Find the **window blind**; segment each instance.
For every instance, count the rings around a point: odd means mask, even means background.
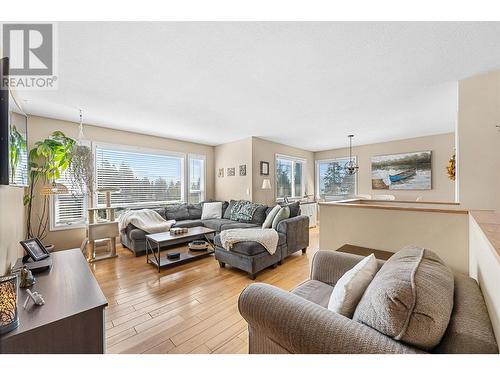
[[[98,189],[109,188],[120,188],[120,193],[112,193],[112,206],[127,206],[183,201],[183,173],[184,157],[175,155],[141,152],[103,147],[96,147],[96,180]],[[105,198],[103,194],[98,194],[97,204],[101,205],[105,204]]]
[[[71,179],[69,177],[69,172],[65,171],[57,181],[57,182],[65,185],[71,194],[63,195],[57,195],[53,196],[54,210],[52,225],[53,227],[70,226],[84,224],[86,220],[86,195],[81,192],[79,186],[73,186]]]

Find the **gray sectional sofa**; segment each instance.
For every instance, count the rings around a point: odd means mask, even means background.
[[[278,249],[271,259],[268,253],[264,254],[265,249],[259,244],[252,242],[248,244],[243,243],[234,250],[244,252],[235,254],[236,258],[246,258],[251,257],[266,258],[263,262],[259,262],[259,268],[241,268],[254,275],[263,265],[270,266],[279,262],[287,256],[299,250],[305,251],[309,244],[309,217],[301,216],[299,202],[290,204],[291,217],[280,222],[276,228],[279,234],[279,240]],[[261,226],[272,207],[260,204],[249,221],[236,221],[230,219],[231,208],[237,201],[230,202],[223,202],[222,218],[201,220],[203,202],[198,204],[176,204],[154,209],[166,220],[176,219],[175,227],[190,227],[203,226],[215,230],[217,234],[224,230],[239,228],[257,228]],[[137,256],[144,254],[146,249],[145,232],[130,224],[120,234],[121,243]],[[217,249],[221,246],[219,238],[215,235],[216,254],[217,258]],[[227,259],[224,263],[232,264],[232,259]],[[238,263],[234,265],[239,268]]]

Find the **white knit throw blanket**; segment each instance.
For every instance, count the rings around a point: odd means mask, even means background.
[[[224,249],[231,250],[234,245],[239,242],[251,241],[258,242],[272,255],[276,252],[279,238],[277,231],[273,229],[247,228],[249,229],[231,229],[225,230],[220,233],[220,239]]]
[[[155,211],[150,209],[144,209],[140,210],[135,210],[127,211],[121,214],[118,219],[119,223],[119,227],[122,232],[126,228],[129,223],[140,229],[148,233],[154,233],[167,232],[170,230],[171,226],[175,224],[176,220],[171,220],[167,221],[159,214]]]

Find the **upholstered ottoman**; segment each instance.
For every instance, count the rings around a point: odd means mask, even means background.
[[[257,273],[271,266],[275,267],[281,260],[281,255],[285,246],[286,248],[286,238],[284,234],[279,234],[278,248],[272,256],[260,243],[252,241],[248,241],[236,243],[230,251],[223,248],[220,238],[220,235],[216,235],[214,239],[215,249],[215,257],[219,262],[220,267],[224,268],[226,264],[244,271],[248,273],[251,279],[254,280]]]

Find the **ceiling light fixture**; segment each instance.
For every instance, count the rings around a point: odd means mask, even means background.
[[[348,175],[352,175],[356,174],[359,168],[359,167],[355,160],[353,159],[352,154],[352,139],[355,135],[348,135],[349,141],[349,162],[345,164],[344,168],[346,172]]]

